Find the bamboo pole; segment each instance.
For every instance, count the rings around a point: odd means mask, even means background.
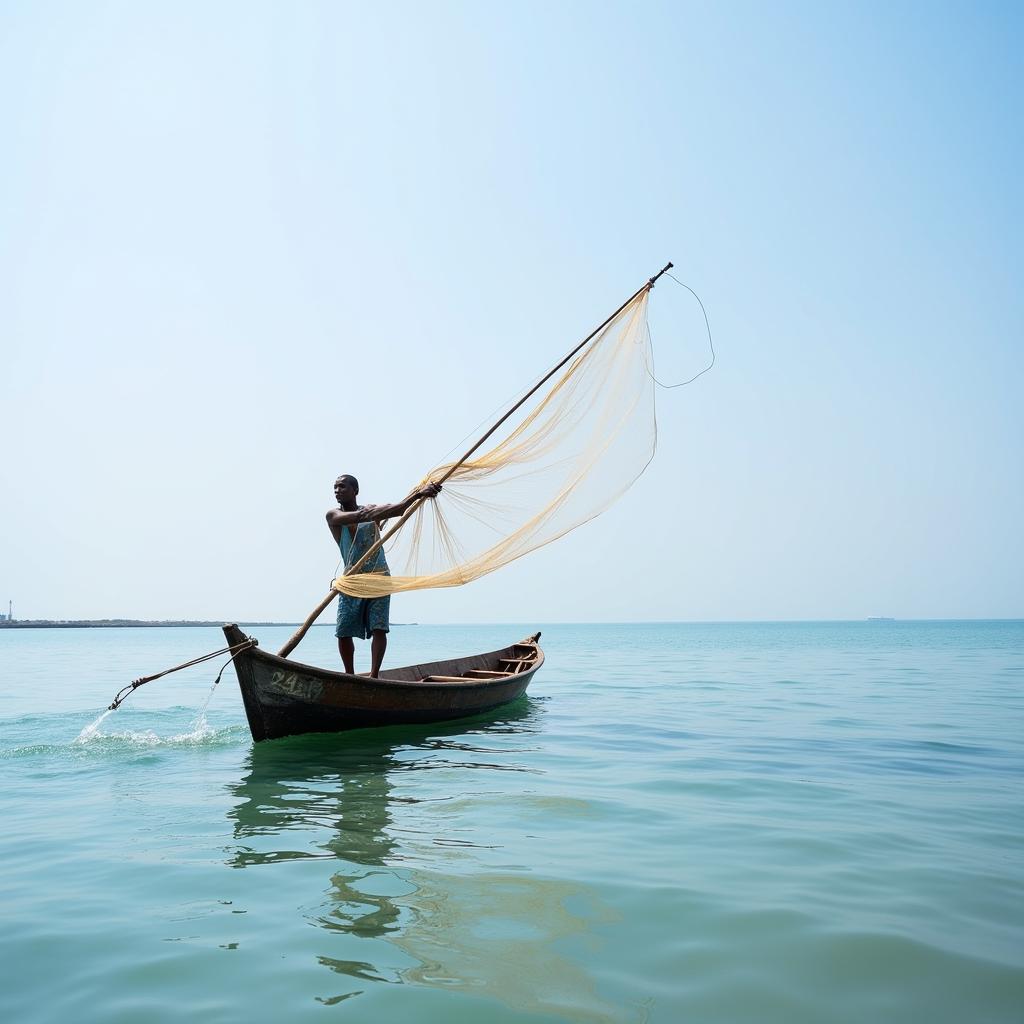
[[[442,484],[451,476],[493,435],[495,431],[585,346],[645,291],[650,291],[658,279],[674,266],[670,261],[577,345],[555,366],[489,428],[441,478],[437,483]],[[277,654],[281,657],[287,657],[298,644],[319,616],[338,596],[338,591],[331,589]],[[358,573],[364,564],[377,553],[384,543],[402,527],[424,499],[417,498],[393,526],[376,541],[353,566],[345,571],[346,576]]]

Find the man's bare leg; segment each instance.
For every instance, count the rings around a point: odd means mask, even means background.
[[[349,674],[354,674],[354,640],[350,637],[339,637],[338,642],[339,652],[343,663],[344,671]]]
[[[373,630],[371,636],[371,670],[370,675],[374,678],[378,677],[386,651],[388,634],[382,630]]]

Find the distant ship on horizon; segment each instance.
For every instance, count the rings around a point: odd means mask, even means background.
[[[866,621],[871,622],[892,622],[896,620],[892,617],[884,616],[873,616],[869,617],[868,616]]]

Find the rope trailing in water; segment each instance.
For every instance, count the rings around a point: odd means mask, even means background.
[[[218,682],[225,667],[241,651],[257,645],[257,641],[252,638],[248,638],[243,642],[214,651],[158,673],[136,679],[119,691],[108,709],[112,711],[117,709],[127,696],[140,686],[177,671],[193,666],[220,656],[228,652],[231,656],[218,674]]]

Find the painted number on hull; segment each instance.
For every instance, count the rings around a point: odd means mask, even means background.
[[[303,677],[293,672],[278,670],[273,673],[270,680],[270,685],[275,689],[295,697],[312,700],[318,699],[322,692],[322,684],[316,680],[308,677]]]

